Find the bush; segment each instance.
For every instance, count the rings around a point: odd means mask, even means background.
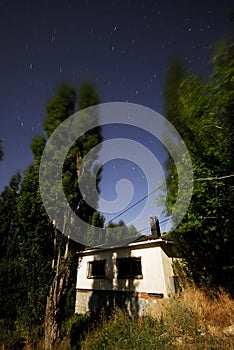
[[[88,334],[82,343],[81,350],[87,350],[91,349],[93,350],[108,349],[112,350],[117,349],[125,350],[130,349],[138,350],[151,349],[164,349],[164,343],[171,343],[167,336],[161,337],[161,335],[165,333],[166,329],[162,320],[150,317],[131,319],[125,312],[117,308],[112,314],[109,320],[103,319],[99,327]]]
[[[233,342],[233,338],[234,334],[231,333],[233,322],[234,301],[224,292],[215,298],[209,298],[205,293],[198,289],[189,287],[179,296],[171,299],[168,304],[164,307],[163,312],[160,317],[147,317],[131,319],[125,312],[119,309],[114,310],[114,311],[109,319],[103,318],[98,326],[90,331],[81,342],[81,349],[84,350],[126,350],[138,350],[151,349],[164,350],[183,349],[219,350],[234,349]],[[226,329],[230,334],[225,333]]]

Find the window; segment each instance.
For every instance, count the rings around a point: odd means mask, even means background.
[[[105,278],[105,260],[93,260],[95,261],[88,262],[88,267],[87,278]]]
[[[120,279],[131,278],[131,279],[138,278],[143,278],[142,271],[141,262],[141,258],[137,258],[131,257],[129,258],[117,258],[116,262],[117,260],[118,276],[116,276]]]

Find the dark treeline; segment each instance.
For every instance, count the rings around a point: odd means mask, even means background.
[[[16,330],[22,330],[23,335],[28,330],[39,329],[39,333],[44,334],[44,345],[47,350],[60,338],[62,325],[66,320],[74,314],[75,292],[77,261],[77,253],[82,246],[69,239],[55,228],[45,211],[40,195],[39,182],[39,171],[41,156],[47,140],[60,123],[77,111],[100,103],[97,94],[91,84],[86,82],[81,86],[78,99],[76,91],[73,87],[66,85],[60,87],[57,94],[46,106],[47,115],[44,120],[44,126],[45,134],[34,138],[31,147],[34,157],[34,162],[25,170],[22,181],[20,174],[16,174],[1,194],[0,203],[1,226],[0,231],[0,248],[1,252],[0,269],[0,313],[2,338],[9,336]],[[83,201],[78,184],[78,178],[79,166],[86,153],[102,140],[100,129],[88,131],[84,140],[77,140],[68,153],[63,168],[63,188],[71,208],[86,222],[91,223],[95,220],[95,224],[102,226],[104,219]],[[65,232],[68,219],[64,216],[64,224]]]
[[[15,175],[1,193],[0,204],[1,225],[0,230],[0,312],[1,328],[0,333],[3,343],[14,334],[25,334],[34,332],[38,337],[43,339],[43,348],[50,349],[62,338],[65,323],[73,316],[75,307],[75,288],[78,259],[77,252],[85,247],[68,238],[69,234],[70,219],[65,213],[62,219],[64,229],[62,234],[51,221],[46,212],[40,195],[39,178],[39,171],[42,154],[47,141],[56,128],[66,119],[76,112],[98,104],[99,100],[97,93],[90,83],[84,82],[81,86],[78,96],[76,90],[68,85],[61,86],[54,98],[50,100],[46,107],[47,114],[44,120],[44,135],[35,136],[30,146],[35,160],[25,171],[22,179],[19,172]],[[91,129],[79,138],[71,147],[64,162],[62,174],[63,189],[69,204],[76,215],[93,227],[104,227],[104,217],[88,205],[83,199],[78,183],[84,172],[80,167],[83,159],[89,150],[102,141],[101,128]],[[136,235],[136,230],[132,225],[129,229],[122,220],[117,224],[109,223],[107,227],[106,243],[110,240],[117,240],[131,236]],[[97,188],[101,177],[101,169],[96,180]],[[110,228],[116,227],[114,238]],[[3,158],[3,149],[1,143],[0,157]],[[52,154],[55,158],[60,156],[59,149],[56,154]],[[56,183],[52,192],[57,193]],[[90,171],[92,164],[85,170]],[[86,232],[87,237],[93,232]],[[104,243],[103,238],[99,243]],[[94,154],[93,159],[98,156]]]
[[[234,269],[233,252],[234,240],[233,236],[234,220],[233,212],[234,196],[234,156],[233,152],[234,141],[234,44],[231,40],[230,42],[220,42],[213,47],[213,57],[211,62],[212,72],[208,81],[197,75],[189,72],[176,60],[170,65],[165,90],[165,113],[167,117],[180,133],[188,148],[193,163],[194,181],[194,189],[192,199],[185,218],[171,236],[175,240],[179,255],[184,257],[188,273],[199,286],[205,286],[214,290],[221,286],[234,295],[233,284],[233,273]],[[169,159],[166,164],[168,172],[168,184],[169,188],[168,201],[168,212],[173,208],[177,192],[177,171]]]

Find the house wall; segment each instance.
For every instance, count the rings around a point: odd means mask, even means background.
[[[107,313],[112,311],[114,306],[117,306],[123,308],[128,312],[131,317],[133,317],[137,315],[142,316],[150,315],[155,316],[160,316],[161,310],[162,312],[162,307],[165,303],[166,299],[162,298],[162,295],[159,295],[147,293],[136,293],[128,294],[123,291],[95,291],[89,290],[77,289],[76,294],[76,299],[75,312],[77,313],[84,314],[88,312],[92,312],[96,313],[104,309]]]
[[[175,294],[175,287],[174,278],[173,263],[173,259],[168,257],[164,251],[162,250],[161,249],[162,263],[164,272],[164,276],[165,284],[167,292],[166,291],[166,296],[169,296]]]
[[[112,307],[117,304],[118,306],[118,301],[126,306],[130,314],[136,312],[142,315],[146,313],[148,308],[158,302],[163,297],[168,297],[173,291],[173,281],[172,258],[168,257],[159,245],[155,246],[129,247],[122,247],[116,250],[111,250],[99,251],[97,255],[89,254],[84,254],[81,260],[78,268],[77,283],[76,312],[83,313],[90,311],[97,311],[98,309]],[[143,278],[135,279],[117,279],[116,258],[123,258],[125,257],[141,257],[142,271]],[[98,259],[106,259],[106,279],[87,279],[87,266],[89,261],[97,260]]]

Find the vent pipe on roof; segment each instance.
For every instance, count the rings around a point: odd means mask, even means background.
[[[155,215],[155,217],[150,217],[150,218],[151,234],[156,238],[160,238],[161,236],[160,228],[158,219]]]

